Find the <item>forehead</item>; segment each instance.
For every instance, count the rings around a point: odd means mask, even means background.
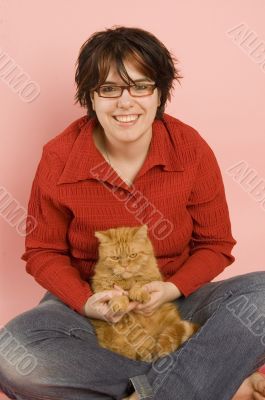
[[[124,65],[127,72],[129,76],[132,80],[137,80],[141,79],[146,80],[151,80],[148,76],[139,70],[133,63],[128,61],[124,61]],[[122,83],[124,82],[117,69],[116,65],[113,62],[110,66],[109,72],[107,76],[106,81],[113,83]]]

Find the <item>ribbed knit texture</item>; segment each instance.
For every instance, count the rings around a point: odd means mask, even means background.
[[[92,131],[97,121],[84,116],[75,121],[62,132],[45,144],[32,186],[28,207],[28,231],[25,242],[26,249],[21,258],[27,262],[26,269],[40,285],[58,297],[71,308],[82,314],[82,308],[92,293],[89,283],[98,255],[98,241],[94,235],[95,231],[122,226],[138,226],[147,223],[149,236],[153,244],[159,267],[166,281],[172,282],[187,296],[220,273],[234,261],[231,251],[236,242],[232,236],[229,216],[221,173],[212,150],[196,130],[168,114],[164,114],[163,120],[155,120],[152,127],[153,135],[148,154],[142,167],[134,180],[133,185],[129,187],[109,165],[95,146],[92,136]],[[37,220],[37,226],[32,230],[32,216]]]

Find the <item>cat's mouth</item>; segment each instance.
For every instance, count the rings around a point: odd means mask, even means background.
[[[132,277],[132,273],[127,271],[125,271],[122,273],[122,277],[126,279],[127,278],[128,278]]]

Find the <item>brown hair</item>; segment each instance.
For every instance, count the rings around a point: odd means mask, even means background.
[[[161,93],[160,105],[157,110],[156,119],[162,119],[166,102],[171,100],[171,96],[170,92],[173,88],[173,80],[179,81],[182,77],[179,73],[174,64],[178,62],[161,41],[148,31],[137,28],[119,26],[104,30],[106,31],[95,32],[82,46],[76,63],[77,67],[75,75],[75,80],[77,87],[75,98],[75,105],[78,101],[82,107],[86,107],[88,116],[92,117],[96,116],[91,104],[90,92],[96,89],[105,82],[108,75],[111,63],[116,64],[117,71],[122,79],[128,84],[134,82],[129,76],[124,65],[125,60],[132,61],[137,69],[156,82],[157,87]]]

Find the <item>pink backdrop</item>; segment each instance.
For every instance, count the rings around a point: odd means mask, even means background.
[[[73,105],[75,89],[74,80],[75,63],[81,44],[94,32],[115,25],[136,26],[150,31],[163,41],[179,60],[183,76],[182,86],[176,85],[175,94],[166,111],[196,128],[213,148],[222,171],[230,212],[234,237],[239,241],[234,251],[237,261],[220,275],[217,280],[256,270],[263,270],[265,265],[264,247],[265,229],[265,187],[264,135],[265,51],[264,0],[257,0],[253,3],[245,0],[226,1],[222,2],[209,0],[197,1],[160,0],[145,2],[136,0],[129,5],[120,0],[90,2],[82,0],[33,1],[3,0],[0,4],[0,84],[1,136],[2,142],[0,150],[0,238],[1,242],[0,263],[0,325],[5,323],[14,316],[32,307],[38,302],[44,291],[25,270],[25,263],[19,258],[24,250],[23,224],[16,223],[3,212],[3,200],[7,195],[22,211],[26,209],[32,182],[41,153],[43,144],[64,129],[71,121],[85,114],[85,110]],[[17,78],[22,74],[22,82]],[[11,69],[9,76],[7,64]]]

